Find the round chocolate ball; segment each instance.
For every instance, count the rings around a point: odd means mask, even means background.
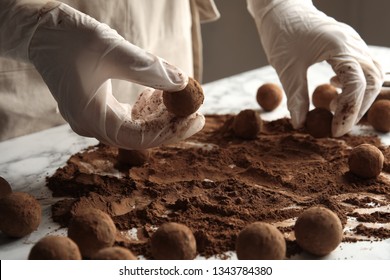
[[[92,208],[88,208],[79,211],[72,219],[69,225],[68,231],[68,235],[78,246],[83,257],[90,258],[99,250],[106,247],[110,247],[114,244],[116,232],[116,228],[110,216],[99,209]]]
[[[151,240],[151,249],[154,259],[167,260],[190,260],[195,258],[197,249],[196,245],[196,241],[194,236],[191,230],[185,225],[172,222],[166,223],[159,227],[156,232],[152,235]]]
[[[98,260],[137,260],[137,259],[131,251],[125,248],[117,246],[113,246],[115,247],[110,247],[104,248],[100,250],[93,255],[93,259]]]
[[[381,173],[384,163],[384,156],[382,152],[376,147],[370,144],[361,144],[361,145],[354,147],[351,152],[348,159],[349,169],[352,173],[361,178],[367,179],[371,178],[375,178]]]
[[[312,95],[312,101],[313,105],[317,108],[322,108],[327,110],[330,111],[330,104],[332,100],[338,96],[338,93],[337,88],[330,84],[323,84],[316,87]]]
[[[283,92],[280,86],[276,84],[272,83],[266,83],[264,84],[258,88],[257,92],[256,99],[259,105],[266,111],[272,111],[277,108],[280,104],[283,98]]]
[[[325,109],[321,108],[315,108],[307,113],[305,125],[307,132],[312,136],[316,138],[318,138],[331,137],[332,133],[332,126],[333,114],[329,111]]]
[[[334,250],[341,243],[343,235],[343,228],[340,219],[335,213],[328,209],[323,207],[311,207],[303,212],[298,218],[295,224],[294,229],[297,244],[304,250],[314,255],[321,256],[325,256]]]
[[[12,189],[9,183],[4,178],[0,176],[0,199],[12,193]]]
[[[286,254],[286,243],[283,234],[274,226],[270,224],[262,222],[255,222],[245,227],[239,234],[236,241],[236,248],[237,258],[243,260],[280,260],[285,258]]]
[[[169,112],[177,116],[182,117],[186,117],[196,112],[203,103],[204,99],[204,95],[203,90],[200,84],[193,78],[189,78],[188,84],[184,89],[179,91],[173,92],[163,91],[163,102]]]
[[[390,100],[390,89],[389,87],[385,87],[383,88],[382,88],[380,92],[375,100],[375,101],[382,100]]]
[[[74,241],[67,237],[63,236],[47,236],[38,241],[32,248],[27,259],[32,260],[81,260],[81,254],[77,245]]]
[[[20,238],[27,235],[31,233],[37,229],[41,221],[42,212],[41,207],[38,201],[31,195],[27,193],[21,192],[14,192],[0,199],[0,230],[5,234],[10,237]]]
[[[370,108],[368,112],[368,121],[373,127],[377,131],[385,133],[390,132],[390,100],[384,99],[376,101],[375,101]]]
[[[258,113],[253,110],[248,109],[240,112],[235,117],[233,121],[233,131],[236,136],[248,140],[255,139],[260,132],[262,128],[262,120],[259,115]]]
[[[118,160],[120,164],[128,166],[141,166],[147,162],[150,156],[150,154],[149,150],[128,150],[119,148],[118,151]]]

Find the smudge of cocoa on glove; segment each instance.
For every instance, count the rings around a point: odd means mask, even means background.
[[[287,257],[300,251],[292,235],[292,223],[287,220],[296,218],[306,209],[312,206],[323,206],[335,212],[340,218],[344,227],[354,209],[361,208],[374,209],[370,206],[364,207],[364,202],[372,198],[384,205],[390,205],[390,180],[384,172],[375,179],[362,180],[348,172],[348,157],[352,147],[365,143],[369,143],[379,147],[385,156],[390,154],[389,146],[382,146],[378,137],[345,135],[337,139],[327,138],[313,138],[302,130],[295,131],[287,118],[265,123],[259,137],[251,142],[235,137],[232,126],[235,115],[208,115],[203,130],[187,140],[177,144],[150,149],[151,157],[147,164],[120,172],[113,166],[116,162],[116,148],[100,145],[89,148],[72,156],[65,165],[46,181],[54,196],[66,196],[52,207],[53,219],[66,227],[76,210],[93,205],[111,216],[118,230],[124,231],[133,228],[137,228],[137,239],[117,235],[116,244],[127,247],[137,255],[151,258],[150,239],[156,228],[167,222],[184,223],[193,230],[199,254],[206,257],[217,255],[224,259],[226,251],[235,250],[235,243],[238,233],[247,225],[260,221],[276,225],[285,235],[287,247]],[[343,240],[347,242],[358,241],[358,236],[343,235]],[[389,167],[389,155],[385,160],[384,171],[389,173]]]

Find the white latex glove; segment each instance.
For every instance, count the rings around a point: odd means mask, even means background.
[[[57,102],[62,116],[67,120],[74,131],[82,136],[93,137],[104,143],[126,149],[144,149],[185,139],[202,129],[205,121],[203,115],[195,113],[185,118],[178,118],[167,112],[162,103],[162,90],[177,91],[182,89],[188,84],[188,76],[178,68],[130,43],[120,36],[116,31],[88,16],[62,3],[36,0],[11,1],[5,0],[0,4],[1,30],[0,54],[32,62],[41,75]],[[129,104],[119,103],[112,94],[111,78],[126,80],[156,89],[153,95],[154,90],[148,88],[132,108]],[[132,111],[143,112],[142,114],[132,113]]]
[[[303,127],[309,108],[309,98],[307,80],[307,70],[313,64],[326,60],[332,67],[342,87],[342,92],[337,100],[332,127],[332,133],[334,137],[339,137],[350,131],[354,124],[356,124],[368,109],[379,93],[383,80],[383,75],[380,65],[371,58],[367,45],[356,32],[348,25],[338,22],[319,11],[314,7],[311,0],[248,0],[248,9],[255,20],[260,36],[262,44],[270,64],[274,67],[279,77],[287,96],[289,109],[293,126],[297,128]]]

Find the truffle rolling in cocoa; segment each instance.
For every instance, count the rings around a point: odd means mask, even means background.
[[[376,147],[370,144],[362,144],[352,149],[348,159],[349,170],[358,177],[366,179],[375,178],[380,174],[383,168],[384,162],[384,156],[382,152]]]
[[[68,237],[72,239],[78,246],[83,257],[90,258],[99,250],[106,247],[110,247],[114,244],[116,232],[116,228],[110,216],[99,209],[92,208],[88,208],[79,211],[71,220],[68,229]]]
[[[233,124],[233,128],[234,134],[238,137],[243,139],[250,140],[255,139],[257,136],[261,131],[263,122],[262,121],[262,120],[257,112],[253,110],[248,109],[240,112],[234,117]]]
[[[39,240],[32,248],[27,259],[32,260],[81,260],[81,254],[77,245],[74,241],[67,237],[63,236],[48,236]]]
[[[12,193],[12,189],[9,183],[4,178],[0,176],[0,199]]]
[[[390,100],[384,99],[376,101],[375,101],[370,108],[368,112],[368,121],[372,126],[377,131],[385,133],[390,132]]]
[[[189,78],[188,84],[184,89],[179,91],[173,92],[163,91],[163,102],[169,112],[179,117],[186,117],[196,112],[200,107],[203,103],[204,99],[204,95],[203,90],[200,84],[193,78]]]
[[[129,250],[125,248],[117,246],[113,246],[115,247],[110,247],[104,248],[100,250],[93,255],[92,259],[97,260],[137,260],[137,257]]]
[[[317,256],[324,256],[332,252],[341,243],[343,235],[343,228],[340,219],[335,213],[328,209],[323,207],[319,207],[312,207],[304,211],[298,218],[295,224],[294,229],[297,244],[304,250],[307,252]]]
[[[191,230],[187,226],[178,223],[170,222],[171,223],[166,223],[159,227],[156,232],[152,235],[151,240],[151,248],[154,259],[163,260],[190,260],[195,258],[196,254],[196,241],[194,236]]]
[[[134,166],[141,166],[147,162],[150,156],[150,154],[149,150],[128,150],[119,148],[118,151],[118,162],[122,165],[131,167]]]
[[[280,104],[283,98],[283,92],[280,86],[276,84],[272,83],[266,83],[259,87],[257,91],[256,98],[257,101],[260,106],[267,112],[275,110]]]
[[[322,108],[327,110],[330,111],[330,105],[333,99],[338,97],[338,93],[337,88],[330,84],[323,84],[316,87],[312,95],[312,101],[313,105],[317,108]]]
[[[283,260],[286,256],[286,243],[283,234],[274,226],[270,224],[262,222],[255,222],[245,227],[239,234],[236,241],[236,248],[237,258],[241,260]]]
[[[0,199],[0,230],[9,237],[13,237],[18,238],[25,236],[31,233],[37,229],[41,221],[42,214],[41,207],[38,201],[31,195],[27,193],[21,192],[14,192]]]
[[[307,132],[312,136],[316,138],[318,138],[331,137],[332,133],[332,126],[333,114],[329,111],[325,109],[321,108],[315,108],[307,113],[305,125]]]

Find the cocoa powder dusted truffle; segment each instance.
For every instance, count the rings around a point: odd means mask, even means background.
[[[375,101],[382,100],[390,100],[390,89],[389,87],[385,87],[383,88],[382,88],[380,92],[375,100]]]
[[[283,92],[280,86],[276,84],[272,83],[266,83],[264,84],[258,88],[257,92],[256,99],[259,105],[266,111],[272,111],[277,108],[280,104],[283,98]]]
[[[313,105],[317,108],[322,108],[327,110],[330,111],[330,104],[332,100],[338,96],[338,93],[337,88],[330,84],[323,84],[316,87],[312,95],[312,101]]]
[[[248,140],[255,139],[260,132],[262,128],[262,121],[258,113],[253,110],[248,109],[242,111],[238,114],[235,117],[233,121],[233,131],[236,136]]]
[[[335,213],[328,209],[323,207],[311,207],[303,212],[298,218],[295,224],[294,230],[297,244],[304,250],[312,254],[319,256],[325,256],[334,250],[341,243],[343,234],[343,228],[340,219]]]
[[[156,232],[152,235],[151,240],[151,249],[154,259],[167,260],[190,260],[195,258],[196,254],[196,241],[194,236],[191,230],[187,226],[178,223],[170,222],[171,223],[166,223],[159,227]]]
[[[72,219],[69,225],[68,232],[68,237],[75,241],[78,246],[83,257],[91,258],[98,250],[106,247],[110,247],[114,244],[116,232],[116,228],[110,216],[99,209],[92,208],[88,208],[79,211]]]
[[[31,195],[27,193],[21,192],[14,192],[0,199],[0,230],[8,236],[18,238],[25,236],[31,233],[37,229],[41,221],[41,207],[38,201]]]
[[[204,95],[203,90],[200,84],[193,78],[189,78],[188,84],[184,89],[179,91],[173,92],[163,91],[163,102],[166,107],[168,111],[179,117],[185,117],[190,115],[196,112],[203,103],[204,99]]]
[[[95,253],[92,258],[96,260],[137,260],[137,259],[131,251],[125,248],[117,246],[113,246],[115,247],[110,247],[104,248]]]
[[[306,117],[306,119],[305,126],[308,133],[312,136],[316,138],[318,138],[331,137],[332,133],[332,126],[333,114],[329,111],[325,109],[321,108],[316,108],[310,111],[309,111]]]
[[[12,193],[12,189],[9,183],[4,178],[0,176],[0,199]]]
[[[368,121],[373,127],[377,131],[385,133],[390,132],[390,100],[384,99],[376,101],[375,101],[368,111]]]
[[[81,260],[81,254],[77,245],[74,241],[67,237],[63,236],[47,236],[38,241],[32,248],[27,259],[32,260]]]
[[[236,241],[236,248],[237,258],[243,260],[280,260],[285,258],[286,254],[286,243],[283,234],[274,226],[270,224],[262,222],[256,222],[249,225],[242,230],[239,234]]]
[[[384,162],[384,156],[380,150],[376,147],[370,144],[362,144],[352,149],[348,159],[349,169],[352,173],[359,177],[367,179],[374,178],[378,176],[382,170]]]
[[[127,166],[141,166],[147,162],[150,156],[150,154],[149,150],[128,150],[119,148],[118,151],[118,160],[120,164]]]

